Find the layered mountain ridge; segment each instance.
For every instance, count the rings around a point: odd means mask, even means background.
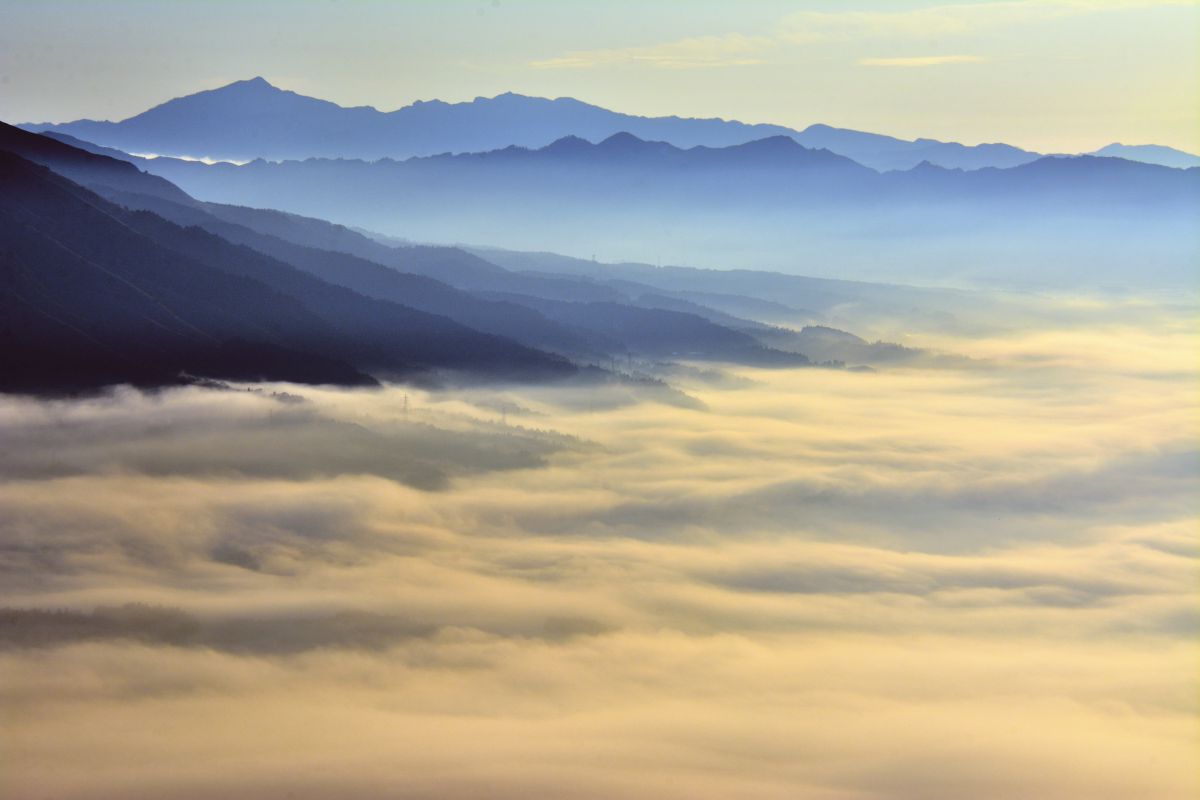
[[[512,145],[493,151],[371,161],[344,159],[209,164],[161,157],[136,162],[205,201],[274,208],[419,241],[492,245],[517,250],[548,250],[576,255],[599,254],[606,260],[659,260],[710,267],[768,269],[800,274],[939,284],[1111,285],[1130,278],[1130,264],[1141,264],[1136,277],[1173,285],[1186,279],[1198,253],[1192,232],[1200,209],[1200,169],[1181,170],[1105,156],[1047,156],[1010,168],[948,169],[924,161],[910,169],[880,173],[826,149],[810,149],[782,135],[724,147],[681,147],[620,132],[595,143],[570,135],[537,149]]]
[[[7,126],[0,126],[5,192],[0,209],[2,286],[0,302],[5,311],[3,389],[19,391],[69,391],[118,382],[154,385],[201,377],[368,385],[376,378],[418,378],[434,369],[492,380],[546,380],[582,375],[579,366],[624,357],[717,359],[767,366],[802,366],[809,361],[793,349],[766,346],[752,334],[762,326],[693,304],[684,310],[629,296],[626,291],[565,275],[518,274],[455,248],[391,247],[330,223],[271,211],[204,203],[130,163]]]
[[[348,107],[281,89],[258,77],[170,100],[127,119],[116,122],[85,120],[63,123],[28,123],[26,129],[64,133],[127,152],[236,161],[302,159],[310,157],[376,159],[496,150],[510,145],[539,148],[570,135],[596,142],[624,131],[644,140],[665,141],[682,148],[698,146],[725,147],[774,136],[786,136],[807,147],[826,149],[877,170],[908,169],[924,161],[949,168],[1011,167],[1037,159],[1041,154],[1004,144],[967,145],[924,138],[911,140],[817,124],[798,130],[771,124],[749,124],[734,120],[626,115],[567,97],[551,99],[509,93],[458,103],[422,100],[388,113],[371,107]],[[1159,162],[1163,154],[1133,151],[1127,156]]]

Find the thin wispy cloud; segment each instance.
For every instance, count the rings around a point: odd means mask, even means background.
[[[1082,15],[1191,4],[1188,0],[1116,0],[1107,3],[1094,0],[1013,0],[1005,2],[948,4],[892,11],[800,11],[781,17],[770,32],[760,35],[738,33],[684,38],[651,45],[571,51],[555,57],[531,61],[528,66],[538,69],[586,69],[624,65],[641,65],[672,69],[705,68],[765,64],[769,52],[780,48],[823,43],[884,40],[902,41],[963,36],[993,29],[1037,24]],[[986,61],[979,55],[951,55],[896,58],[863,58],[858,63],[871,66],[922,66]]]
[[[861,58],[858,63],[864,66],[887,67],[921,67],[969,63],[980,63],[989,60],[981,56],[961,55],[942,55],[872,58]]]
[[[1036,24],[1064,18],[1099,13],[1142,9],[1163,6],[1189,5],[1182,0],[1116,0],[1112,3],[1093,0],[1013,0],[1008,2],[946,4],[892,11],[848,11],[828,12],[804,11],[790,14],[780,21],[777,34],[780,39],[795,43],[808,43],[865,39],[903,39],[956,36],[1005,27]]]
[[[762,63],[762,52],[778,44],[773,38],[736,34],[722,36],[693,37],[649,46],[573,51],[558,57],[530,62],[530,66],[539,69],[582,69],[618,65],[639,64],[668,69],[684,69],[750,65]]]

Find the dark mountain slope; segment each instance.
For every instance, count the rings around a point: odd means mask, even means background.
[[[487,335],[448,318],[359,293],[321,279],[301,269],[253,249],[233,243],[197,227],[181,227],[145,211],[125,212],[124,219],[131,227],[198,262],[234,275],[252,278],[300,301],[307,309],[334,329],[333,334],[309,346],[341,355],[372,372],[388,375],[409,367],[453,369],[491,377],[530,380],[569,375],[574,371],[568,362],[501,337]]]
[[[661,304],[639,303],[619,290],[569,276],[518,275],[456,248],[390,247],[330,223],[275,212],[172,200],[102,187],[110,198],[128,207],[148,210],[179,225],[199,227],[216,236],[202,236],[135,215],[126,218],[127,223],[190,258],[215,268],[258,279],[301,301],[316,314],[340,329],[339,336],[325,338],[319,345],[375,372],[388,373],[388,359],[402,356],[407,364],[467,367],[469,361],[487,353],[486,365],[475,364],[476,370],[514,370],[521,360],[517,353],[493,352],[494,342],[481,346],[440,349],[440,342],[460,343],[461,333],[447,331],[430,341],[402,325],[410,307],[453,319],[473,329],[584,360],[601,361],[608,353],[642,352],[651,353],[686,352],[701,358],[748,359],[754,363],[799,363],[765,351],[742,334],[712,324],[696,326],[695,313],[673,316],[662,312]],[[616,338],[585,314],[577,321],[569,314],[550,321],[533,302],[513,302],[525,290],[555,300],[620,302],[644,307],[638,311],[622,309],[617,316],[636,314],[637,324],[627,324]],[[399,272],[411,268],[414,253],[428,271],[451,275],[474,290],[501,290],[501,299],[485,299],[424,276]],[[351,293],[329,291],[331,283],[366,296],[407,306],[403,312],[378,306],[356,306]],[[351,249],[393,264],[395,269],[350,253],[305,246],[315,243]],[[226,220],[237,220],[302,241],[303,245]],[[230,247],[230,242],[249,246],[260,257],[250,258],[246,248]],[[680,328],[669,348],[665,344],[676,327]],[[308,276],[288,272],[291,266]]]
[[[104,182],[92,182],[90,173],[82,171],[80,181],[116,202],[132,207],[149,209],[182,225],[197,225],[253,247],[253,243],[234,231],[244,229],[313,249],[346,253],[410,274],[423,275],[464,290],[518,293],[544,298],[580,302],[628,302],[631,297],[651,291],[651,286],[610,280],[601,282],[599,273],[580,281],[571,269],[545,268],[529,253],[520,254],[520,262],[506,269],[489,261],[490,250],[475,254],[458,248],[386,244],[345,227],[322,219],[274,210],[196,201],[162,179],[134,169],[120,169],[129,182],[120,192]],[[33,155],[41,151],[39,140],[50,136],[68,145],[57,152],[74,150],[74,160],[95,169],[78,150],[105,155],[117,153],[129,162],[146,162],[60,133],[36,135],[0,123],[0,143],[12,150],[23,146],[23,152]],[[723,299],[737,303],[738,314],[774,313],[790,317],[789,308],[766,309],[745,305],[750,299],[731,295]],[[416,307],[436,313],[448,313],[412,300]],[[239,228],[218,228],[214,218]],[[165,185],[171,193],[165,196],[157,190]],[[504,251],[495,251],[497,257],[511,255]],[[623,136],[616,141],[635,145]],[[570,265],[572,259],[555,257]],[[583,150],[592,147],[583,141]],[[455,296],[456,305],[463,296]]]
[[[515,353],[496,352],[494,342],[467,346],[461,330],[441,330],[448,348],[442,353],[436,340],[425,341],[432,324],[451,320],[474,330],[555,352],[584,357],[598,354],[586,337],[523,306],[507,302],[487,301],[422,275],[407,274],[349,254],[306,247],[213,218],[201,209],[170,204],[154,199],[120,193],[113,198],[135,208],[151,208],[160,216],[189,227],[186,237],[159,228],[159,238],[168,236],[192,257],[228,270],[254,270],[254,277],[300,298],[315,311],[362,326],[373,319],[371,339],[388,341],[390,348],[408,352],[416,362],[431,360],[446,367],[469,358],[480,359],[485,353],[498,370],[503,364],[516,365]],[[404,330],[410,309],[438,317],[418,320],[422,331]],[[349,296],[387,301],[369,308],[351,305]],[[415,336],[411,341],[392,341],[392,335]],[[400,313],[391,304],[405,306]],[[290,273],[280,267],[295,267]],[[421,342],[419,352],[411,347]],[[208,234],[200,237],[198,229]]]
[[[569,302],[509,292],[485,292],[482,298],[419,275],[411,275],[344,253],[308,248],[228,223],[212,221],[202,210],[189,207],[172,208],[162,201],[153,200],[150,207],[183,223],[194,222],[226,240],[243,244],[327,280],[371,297],[396,300],[407,305],[451,317],[478,330],[502,334],[519,341],[585,360],[604,360],[608,355],[632,353],[657,357],[678,356],[726,360],[763,365],[806,364],[805,359],[766,350],[750,336],[715,323],[732,322],[753,329],[754,323],[729,317],[715,321],[707,318],[724,316],[696,304],[679,301],[687,309],[668,309],[664,302],[642,302],[598,286],[590,294],[614,294],[625,302]],[[211,255],[215,265],[239,263],[245,257],[229,251],[222,241],[186,251],[195,258]],[[289,293],[307,300],[310,296],[287,284]],[[504,271],[514,285],[521,286],[520,275]],[[135,204],[145,203],[147,198],[129,198]],[[564,282],[592,284],[563,278]]]
[[[182,228],[147,212],[136,213],[111,204],[81,187],[8,153],[9,173],[5,179],[6,269],[13,308],[33,304],[20,318],[42,312],[104,343],[112,353],[129,353],[124,360],[150,364],[144,371],[103,369],[113,381],[162,382],[183,371],[222,377],[248,377],[248,372],[225,369],[219,361],[232,339],[309,354],[294,361],[313,369],[265,370],[258,375],[293,380],[324,380],[316,365],[342,363],[389,376],[432,368],[457,370],[483,376],[528,379],[567,375],[575,371],[568,362],[500,337],[487,335],[442,317],[363,295],[321,280],[290,265],[195,228]],[[97,276],[133,292],[133,301],[71,271],[90,265]],[[370,380],[349,368],[329,369],[329,381],[358,382]],[[222,346],[207,361],[186,351],[192,339],[207,347]],[[54,256],[56,249],[74,260],[58,268],[61,280],[44,279],[63,258]],[[19,340],[34,347],[40,328]],[[161,349],[167,354],[156,360],[142,351]],[[117,320],[111,330],[101,324],[106,316]],[[154,333],[159,328],[167,331],[161,341]],[[106,336],[94,335],[96,324]],[[22,336],[19,326],[9,333]]]
[[[253,281],[224,274],[182,258],[122,224],[113,213],[116,209],[72,182],[8,152],[0,151],[0,334],[0,388],[6,391],[57,391],[86,389],[120,381],[152,386],[181,381],[181,373],[235,379],[269,379],[366,385],[374,381],[343,362],[294,348],[299,333],[318,336],[330,330],[299,303]]]
[[[128,161],[83,149],[50,137],[34,134],[0,122],[0,149],[13,153],[29,161],[45,166],[76,183],[85,185],[97,192],[110,191],[131,191],[187,204],[196,202],[177,186],[158,176],[143,172]]]
[[[272,210],[199,202],[162,177],[138,170],[134,163],[146,164],[150,162],[62,134],[34,134],[0,122],[0,147],[42,164],[115,201],[160,212],[182,224],[210,225],[213,217],[309,248],[348,253],[404,272],[430,277],[458,288],[526,292],[540,296],[577,300],[614,300],[619,296],[585,283],[562,278],[540,278],[516,275],[456,248],[420,246],[395,247],[384,245],[339,225],[320,220]],[[184,219],[184,208],[196,209],[194,214]],[[169,201],[156,208],[151,199]]]

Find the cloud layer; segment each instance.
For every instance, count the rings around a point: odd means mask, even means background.
[[[171,391],[53,402],[0,398],[0,689],[6,753],[0,788],[6,797],[603,798],[1188,798],[1196,793],[1197,583],[1194,335],[1181,316],[1132,326],[1102,323],[973,340],[913,342],[971,356],[951,368],[914,364],[866,374],[820,369],[740,372],[741,381],[678,381],[703,403],[681,408],[607,388],[336,391],[272,386],[260,392]]]

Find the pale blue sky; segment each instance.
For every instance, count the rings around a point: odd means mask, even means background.
[[[726,117],[803,127],[816,121],[914,138],[922,135],[971,143],[1000,140],[1045,151],[1089,150],[1112,141],[1153,142],[1200,151],[1200,3],[1163,0],[1041,0],[781,2],[777,0],[713,1],[449,0],[422,2],[151,0],[0,0],[0,120],[60,121],[82,117],[121,119],[171,97],[259,74],[284,87],[348,105],[367,104],[389,110],[419,99],[460,100],[510,91],[549,96],[567,95],[631,113]]]

